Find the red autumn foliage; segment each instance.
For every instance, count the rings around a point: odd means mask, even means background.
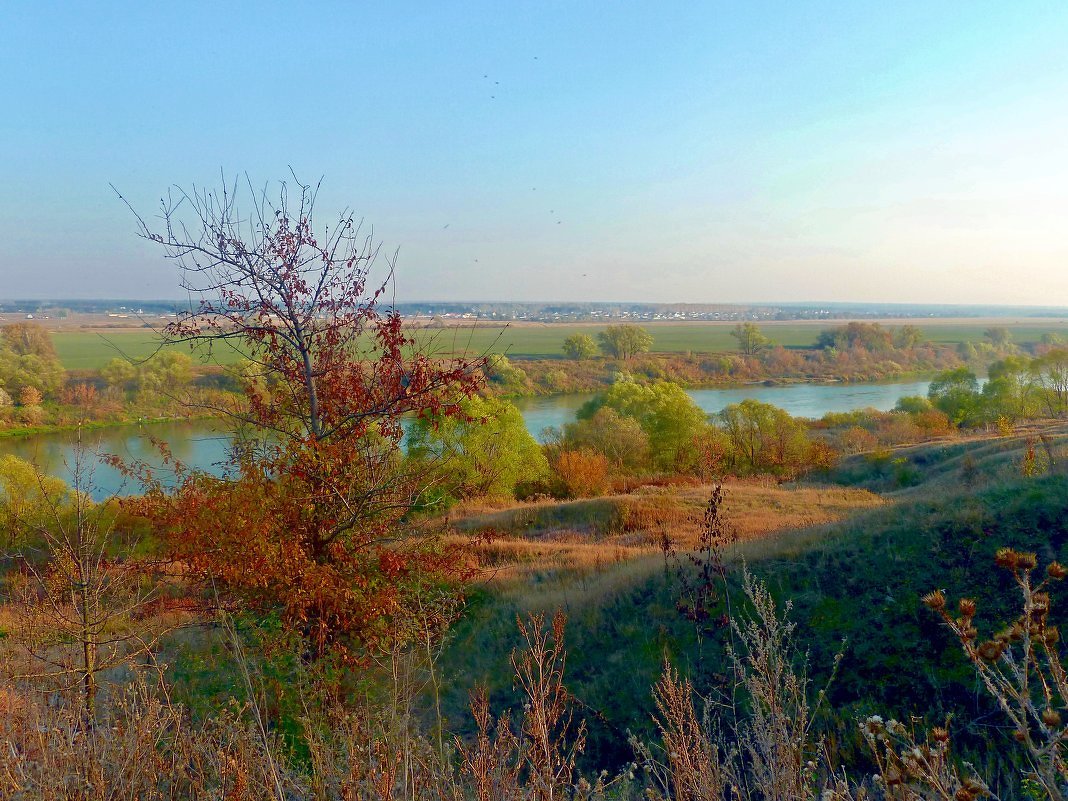
[[[178,467],[178,485],[168,487],[142,465],[133,468],[148,489],[137,508],[167,534],[175,555],[194,578],[214,588],[223,601],[261,613],[276,612],[306,638],[313,652],[342,651],[351,657],[402,634],[406,614],[424,591],[463,573],[459,556],[411,534],[405,520],[423,484],[400,454],[404,415],[459,415],[459,402],[478,388],[482,359],[435,360],[405,334],[399,315],[378,305],[388,283],[369,289],[370,272],[379,250],[346,214],[321,239],[313,231],[314,191],[302,185],[299,208],[289,213],[285,185],[277,208],[258,194],[251,229],[237,210],[233,191],[181,196],[179,202],[163,206],[164,232],[154,232],[141,220],[143,236],[161,245],[183,272],[183,287],[202,300],[164,330],[170,342],[235,346],[251,358],[245,373],[246,401],[240,408],[223,410],[248,433],[234,455],[226,480]],[[181,203],[193,211],[195,226],[179,224],[176,218]]]

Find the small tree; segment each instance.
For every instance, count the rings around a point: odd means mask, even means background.
[[[1012,335],[1009,329],[1003,326],[993,326],[986,329],[983,334],[995,348],[1002,348],[1007,346],[1011,343]]]
[[[193,360],[188,354],[174,351],[161,351],[144,361],[137,370],[137,380],[141,389],[154,393],[172,393],[190,382],[192,378]]]
[[[63,384],[66,378],[66,372],[59,360],[32,353],[19,354],[6,342],[0,342],[0,383],[12,396],[17,397],[25,388],[30,387],[43,396],[47,396],[57,391]]]
[[[754,355],[770,346],[771,340],[764,335],[755,323],[747,322],[736,325],[731,333],[738,343],[739,350],[746,355]]]
[[[894,343],[895,347],[903,349],[914,348],[923,342],[923,334],[921,329],[913,325],[907,324],[899,328],[894,331]]]
[[[1068,413],[1068,348],[1055,348],[1031,363],[1030,370],[1041,390],[1041,397],[1049,414],[1056,416]]]
[[[1026,357],[1016,356],[1009,356],[989,366],[989,381],[984,385],[981,395],[987,420],[995,420],[1002,419],[1010,423],[1037,416],[1041,406],[1040,392],[1031,368],[1031,362]]]
[[[593,338],[586,334],[579,333],[570,336],[565,339],[562,346],[564,354],[569,358],[575,360],[587,360],[592,358],[598,353],[598,348]]]
[[[982,421],[982,406],[978,380],[974,372],[965,367],[940,372],[931,383],[928,389],[928,397],[935,407],[946,414],[955,425],[976,425]]]
[[[213,585],[224,600],[261,612],[276,611],[307,640],[312,655],[334,648],[350,656],[389,641],[432,574],[439,579],[457,567],[452,556],[411,537],[402,521],[422,489],[422,477],[411,473],[401,455],[402,419],[460,414],[460,402],[478,387],[484,359],[434,359],[405,331],[398,312],[379,306],[395,264],[388,260],[382,282],[371,281],[380,248],[347,211],[333,225],[318,230],[314,220],[316,188],[298,183],[293,192],[283,181],[275,199],[248,184],[248,207],[239,211],[237,184],[214,191],[186,192],[177,187],[163,202],[158,230],[138,216],[141,235],[179,266],[183,288],[198,301],[164,329],[166,341],[208,349],[230,346],[251,360],[258,378],[247,382],[243,406],[214,408],[246,431],[246,445],[234,454],[228,479],[180,469],[176,490],[135,465],[148,490],[138,507],[169,535],[175,552],[194,578]]]
[[[824,467],[828,461],[833,461],[833,455],[810,440],[805,424],[774,405],[747,398],[738,404],[729,405],[718,416],[720,424],[730,439],[736,468],[749,472],[773,474],[790,480],[810,467]]]
[[[56,360],[57,356],[54,345],[47,330],[35,323],[14,323],[0,327],[0,332],[4,341],[13,352],[20,356],[33,355],[48,360]]]
[[[639,353],[648,352],[653,344],[653,337],[647,330],[639,326],[631,324],[610,325],[598,335],[599,346],[606,355],[615,358],[626,360]]]
[[[116,357],[111,359],[100,371],[100,375],[108,385],[108,386],[123,389],[137,376],[137,369],[131,362],[126,359]]]
[[[876,323],[850,322],[843,326],[821,332],[817,340],[816,347],[824,349],[835,349],[839,351],[861,347],[871,352],[884,352],[892,349],[894,342],[893,332]]]
[[[134,665],[139,658],[150,654],[167,627],[149,620],[149,611],[159,611],[162,583],[152,577],[158,566],[145,560],[112,557],[117,509],[113,500],[101,504],[90,501],[91,477],[79,442],[72,470],[75,482],[72,490],[30,466],[38,488],[33,506],[8,497],[4,512],[26,534],[14,554],[23,569],[11,579],[11,601],[17,610],[14,642],[31,657],[33,666],[23,676],[70,693],[76,700],[84,725],[91,726],[95,718],[100,677],[118,667]]]
[[[62,480],[51,476],[43,476],[32,463],[11,455],[5,455],[0,458],[0,550],[5,552],[25,546],[32,535],[50,522],[52,510],[65,507],[69,495],[69,489]]]

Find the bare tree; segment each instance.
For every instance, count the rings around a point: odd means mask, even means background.
[[[30,533],[14,557],[21,569],[9,583],[16,624],[14,641],[29,659],[24,661],[24,670],[16,670],[16,678],[38,680],[46,688],[68,692],[78,702],[85,725],[92,725],[97,713],[97,698],[102,676],[123,666],[133,666],[144,657],[150,659],[161,636],[174,626],[158,615],[163,601],[160,563],[115,555],[117,508],[113,498],[101,503],[92,502],[92,475],[80,439],[71,468],[75,484],[66,494],[42,493],[48,514],[24,521],[24,529]],[[50,481],[35,467],[40,485]]]

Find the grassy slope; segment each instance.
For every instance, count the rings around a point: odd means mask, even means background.
[[[894,504],[863,510],[844,522],[789,531],[741,544],[733,551],[784,600],[791,600],[802,646],[810,651],[815,676],[824,676],[844,638],[849,642],[830,698],[839,715],[840,749],[849,754],[854,727],[848,722],[860,713],[923,714],[940,723],[948,713],[969,721],[995,711],[975,689],[974,677],[956,645],[918,598],[939,586],[954,599],[966,594],[979,600],[981,627],[1010,619],[1015,599],[1007,580],[991,565],[994,551],[1005,544],[1038,551],[1041,563],[1055,558],[1068,562],[1068,475],[1021,478],[1018,469],[1027,441],[1018,438],[910,448],[906,457],[919,473],[904,489],[885,476]],[[502,704],[511,700],[506,658],[515,643],[514,618],[541,595],[543,608],[561,606],[569,614],[569,684],[575,695],[605,717],[591,720],[591,759],[603,762],[628,758],[623,730],[649,731],[650,689],[666,655],[685,666],[705,691],[725,684],[723,630],[713,626],[698,638],[692,624],[682,619],[675,606],[680,592],[676,578],[665,576],[663,559],[651,557],[599,573],[584,573],[570,583],[534,579],[523,594],[478,592],[466,620],[457,628],[441,669],[449,684],[447,706],[454,721],[460,720],[466,691],[476,682],[487,683]],[[974,489],[960,479],[961,461],[969,451],[979,466]],[[990,735],[988,722],[961,732],[962,743],[974,746]]]
[[[578,331],[595,337],[605,326],[562,324],[522,324],[505,327],[488,326],[427,329],[421,335],[433,350],[440,352],[505,353],[516,356],[545,357],[562,356],[562,341]],[[57,330],[52,335],[63,364],[69,369],[97,369],[113,357],[124,354],[136,359],[148,356],[156,346],[156,335],[149,329],[120,330],[103,332],[87,330]],[[645,325],[654,335],[654,351],[667,353],[736,351],[738,345],[730,334],[732,325],[723,323],[653,323]],[[841,324],[840,320],[819,323],[803,322],[765,323],[761,327],[775,343],[789,347],[811,347],[822,330]],[[920,325],[930,340],[940,343],[980,342],[987,326],[968,322],[933,322]],[[1056,331],[1068,336],[1068,322],[1051,320],[1047,322],[1008,325],[1016,342],[1023,344],[1037,341],[1044,332]],[[238,356],[227,349],[216,354],[221,362],[232,363]]]
[[[588,592],[575,588],[576,577],[582,586],[595,586],[594,595],[603,589],[602,582],[620,583],[618,565],[636,560],[646,565],[662,562],[662,535],[667,532],[676,550],[688,550],[698,546],[699,525],[709,493],[709,486],[684,486],[671,488],[647,487],[634,493],[565,502],[537,502],[499,509],[463,508],[451,511],[451,524],[465,541],[473,534],[479,537],[472,546],[495,592],[507,593],[526,609],[553,609],[553,599]],[[739,540],[747,542],[754,551],[767,547],[765,539],[783,531],[840,520],[859,509],[880,506],[883,499],[867,490],[837,487],[779,487],[769,483],[734,481],[729,486],[726,510]],[[632,578],[642,568],[632,565],[622,571]]]

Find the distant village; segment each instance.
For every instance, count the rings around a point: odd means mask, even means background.
[[[854,303],[768,304],[684,304],[616,303],[444,302],[398,302],[395,307],[402,317],[426,325],[464,321],[471,322],[573,323],[584,322],[676,322],[705,321],[714,322],[861,319],[910,319],[956,317],[1068,317],[1068,309],[1061,307],[1006,307]],[[0,301],[0,321],[29,320],[50,320],[58,323],[72,317],[84,320],[89,317],[100,324],[133,325],[175,318],[180,312],[188,309],[187,303],[171,300],[18,300]]]

